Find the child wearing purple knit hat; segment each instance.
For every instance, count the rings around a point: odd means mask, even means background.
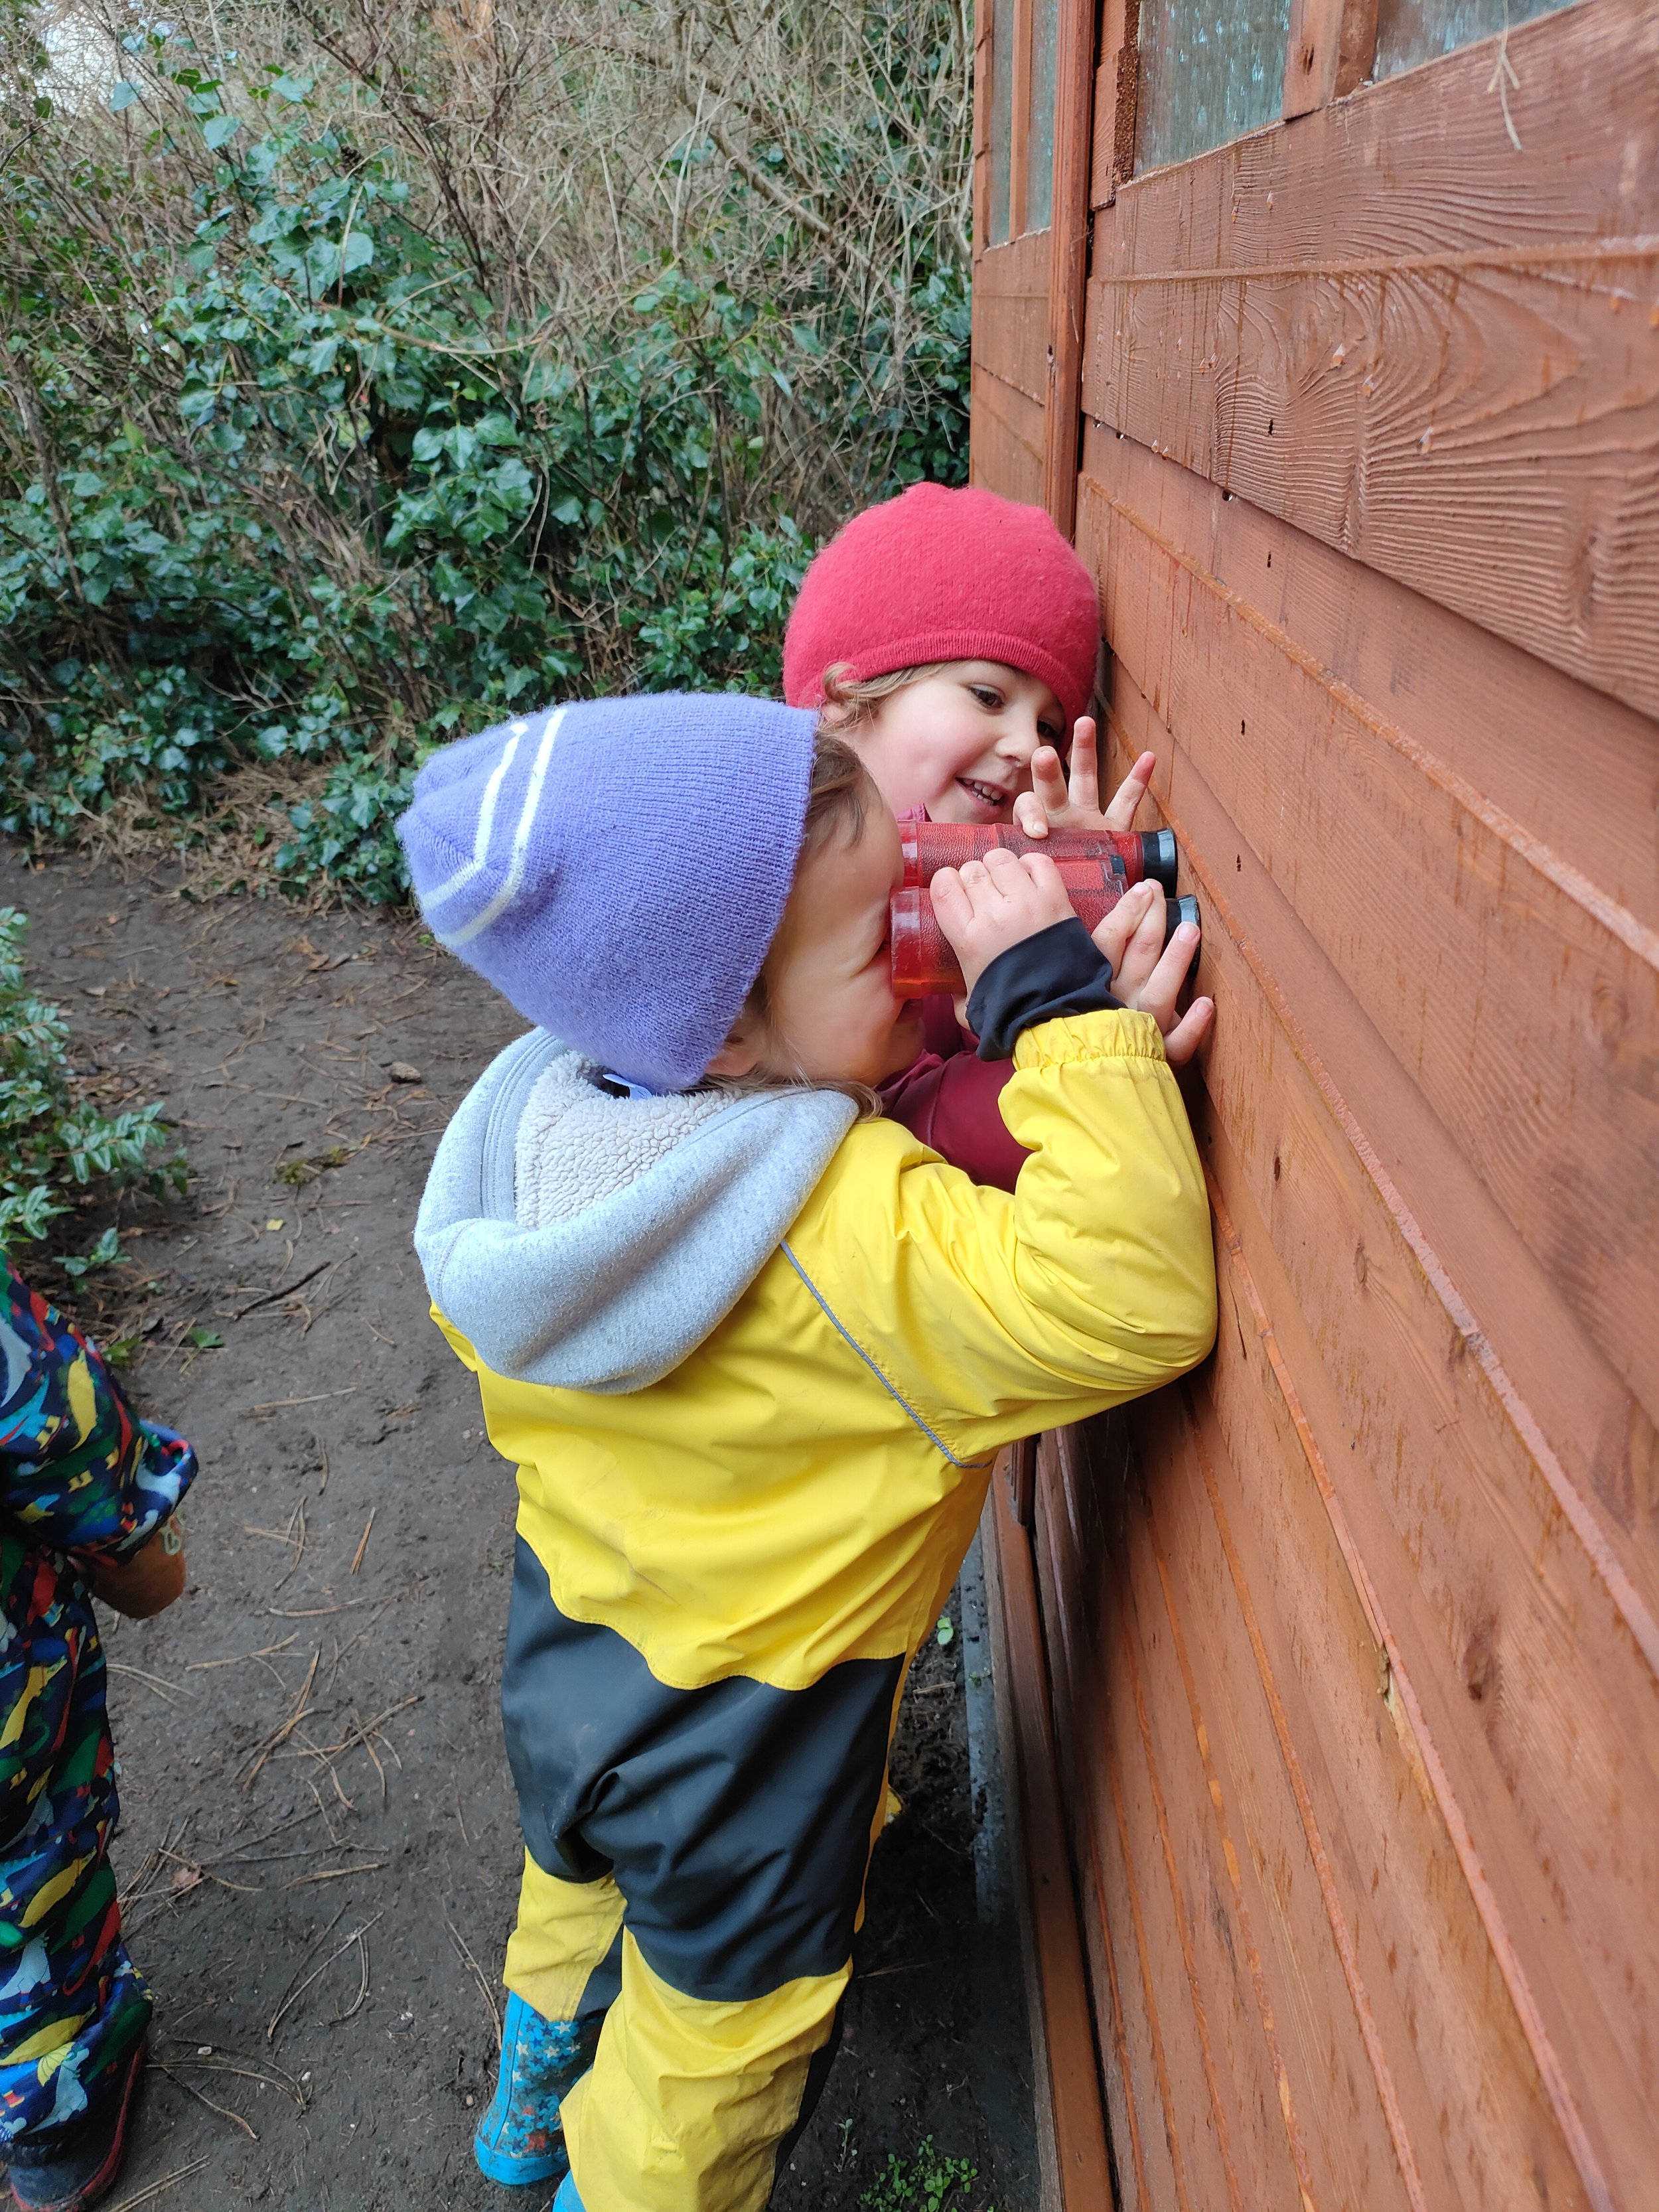
[[[895,998],[886,945],[890,896],[902,873],[896,825],[856,756],[811,713],[743,698],[661,697],[570,706],[490,729],[429,761],[400,829],[427,922],[536,1025],[486,1070],[441,1141],[415,1232],[438,1324],[478,1381],[491,1440],[518,1467],[518,1536],[501,1702],[526,1844],[497,2090],[474,2143],[482,2170],[507,2185],[558,2185],[556,2212],[762,2212],[829,2070],[904,1673],[956,1577],[1002,1443],[1121,1402],[1188,1370],[1212,1342],[1216,1296],[1203,1176],[1155,1019],[1109,999],[1102,962],[1047,860],[1001,854],[933,879],[935,905],[970,985],[974,1019],[1014,1054],[1003,1110],[1030,1157],[1014,1195],[980,1188],[867,1107],[867,1088],[908,1063],[919,1042],[915,1010]]]

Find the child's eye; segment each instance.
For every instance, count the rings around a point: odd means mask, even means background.
[[[979,686],[969,686],[970,692],[979,704],[991,711],[1000,711],[1005,703],[1001,694],[991,687]]]

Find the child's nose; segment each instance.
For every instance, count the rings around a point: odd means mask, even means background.
[[[1035,751],[1043,740],[1034,714],[1017,711],[1010,715],[998,742],[998,750],[1006,759],[1022,768],[1029,768]]]

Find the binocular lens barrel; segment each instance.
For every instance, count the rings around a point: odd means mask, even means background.
[[[901,999],[916,999],[940,994],[960,997],[965,982],[954,951],[938,923],[929,891],[918,886],[907,886],[893,894],[890,909],[890,954],[894,991]],[[1091,933],[1122,896],[1127,884],[1095,861],[1095,880],[1083,884],[1070,879],[1071,870],[1084,875],[1086,863],[1073,863],[1061,872],[1073,910]],[[1165,900],[1165,943],[1182,921],[1200,922],[1198,902],[1190,894]]]
[[[1113,868],[1131,885],[1148,878],[1174,893],[1179,854],[1174,833],[1166,829],[1149,832],[1054,830],[1045,838],[1030,839],[1012,826],[904,822],[900,826],[907,888],[925,888],[940,866],[958,867],[998,847],[1020,854],[1042,854],[1060,864],[1089,861]]]

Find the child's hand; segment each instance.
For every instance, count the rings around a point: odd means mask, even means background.
[[[1000,847],[957,869],[942,868],[932,878],[931,893],[936,918],[958,958],[969,995],[984,971],[1002,951],[1072,915],[1073,911],[1056,866],[1044,855],[1017,855]]]
[[[131,1558],[116,1561],[73,1554],[75,1568],[96,1597],[128,1618],[144,1619],[162,1612],[181,1595],[185,1586],[186,1569],[183,1545],[175,1522],[170,1519]]]
[[[1129,830],[1156,767],[1156,754],[1146,751],[1137,760],[1103,813],[1100,809],[1097,734],[1095,721],[1085,716],[1074,725],[1068,784],[1057,750],[1050,746],[1039,747],[1032,757],[1033,792],[1017,796],[1013,809],[1016,826],[1027,836],[1043,837],[1050,829]]]
[[[1200,946],[1200,931],[1191,923],[1182,923],[1164,946],[1165,896],[1160,886],[1146,881],[1127,891],[1092,933],[1095,944],[1113,968],[1112,994],[1123,1006],[1152,1013],[1164,1036],[1166,1058],[1173,1067],[1190,1060],[1211,1029],[1215,1003],[1207,996],[1198,998],[1178,1020],[1176,1011],[1180,990]]]

